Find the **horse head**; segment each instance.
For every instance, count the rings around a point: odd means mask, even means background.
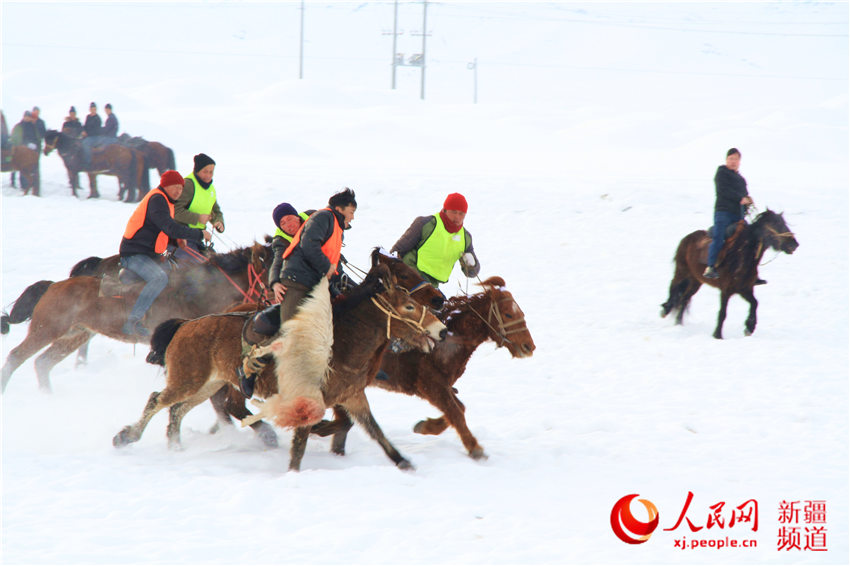
[[[752,225],[758,228],[761,237],[765,244],[775,250],[791,254],[797,249],[799,245],[793,232],[791,232],[785,221],[782,213],[776,213],[767,208],[764,212],[760,213]]]
[[[256,242],[250,247],[250,264],[257,274],[263,274],[270,268],[273,258],[273,253],[268,239],[265,244]]]
[[[524,314],[510,292],[505,289],[505,282],[501,277],[493,276],[479,284],[484,288],[484,293],[489,299],[489,309],[486,317],[480,313],[481,318],[486,320],[490,338],[494,340],[498,347],[505,346],[514,358],[531,357],[536,347],[529,330],[526,325]]]
[[[370,274],[377,275],[381,290],[371,298],[372,302],[387,318],[387,338],[399,339],[411,346],[426,353],[430,352],[438,341],[444,340],[447,334],[446,326],[432,313],[428,307],[414,300],[408,290],[399,285],[396,277],[389,266],[379,263],[370,270]]]
[[[446,296],[438,289],[432,285],[415,269],[406,264],[400,259],[388,254],[376,247],[372,250],[371,258],[373,267],[379,264],[386,265],[395,277],[398,285],[407,290],[419,303],[437,310],[442,309]]]
[[[61,138],[60,132],[53,130],[46,130],[44,137],[44,143],[43,154],[46,156],[57,147]]]

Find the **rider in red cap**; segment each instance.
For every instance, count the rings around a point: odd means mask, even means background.
[[[475,277],[481,269],[473,247],[471,233],[463,226],[468,207],[465,197],[459,193],[448,194],[439,213],[416,218],[390,251],[398,253],[405,263],[415,268],[436,287],[441,283],[447,282],[452,272],[455,262],[460,261],[460,267],[466,277]]]

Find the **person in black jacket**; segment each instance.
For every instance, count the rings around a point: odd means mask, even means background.
[[[284,253],[284,262],[278,279],[285,289],[282,302],[257,314],[248,330],[252,333],[243,332],[245,350],[274,335],[279,327],[292,316],[314,286],[325,276],[330,280],[337,274],[343,239],[343,231],[349,229],[357,207],[354,190],[347,188],[330,197],[327,207],[316,212],[299,228],[290,245]],[[242,366],[237,371],[240,378],[240,388],[247,399],[252,396],[256,377],[270,360],[253,356],[250,352],[245,352]]]
[[[44,120],[40,118],[40,109],[38,106],[34,106],[31,112],[32,119],[37,139],[37,145],[40,152],[41,148],[41,145],[45,135],[46,131],[46,126]]]
[[[718,167],[714,180],[715,184],[716,196],[714,211],[714,225],[712,231],[712,241],[709,247],[708,258],[708,264],[703,274],[707,279],[714,279],[718,277],[715,264],[719,253],[725,241],[727,227],[743,219],[745,207],[753,204],[753,200],[748,194],[746,180],[738,173],[741,157],[740,151],[736,148],[732,148],[727,151],[726,164]]]
[[[77,116],[75,107],[71,106],[69,110],[69,115],[65,118],[61,132],[74,138],[81,138],[83,131],[83,127]]]
[[[149,336],[149,332],[141,323],[142,318],[168,283],[168,275],[161,265],[161,254],[167,250],[168,237],[200,241],[212,239],[209,231],[188,227],[178,223],[173,218],[174,210],[173,206],[183,189],[184,179],[177,171],[169,170],[162,175],[159,186],[148,194],[139,204],[129,219],[119,250],[121,267],[129,269],[147,282],[134,305],[122,330],[127,335]]]
[[[89,115],[87,115],[83,126],[82,139],[83,137],[82,146],[83,163],[85,168],[88,168],[91,162],[92,148],[101,145],[101,140],[102,124],[100,116],[97,113],[97,107],[95,102],[91,102]]]
[[[106,120],[101,130],[101,135],[110,138],[117,138],[118,134],[117,134],[119,126],[117,118],[113,112],[111,103],[107,103],[104,108],[107,115]]]

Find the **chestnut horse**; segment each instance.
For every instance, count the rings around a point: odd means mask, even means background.
[[[387,455],[401,469],[413,467],[386,438],[372,415],[364,389],[380,365],[382,356],[392,337],[399,338],[424,351],[431,350],[436,340],[445,337],[446,328],[427,308],[415,302],[405,290],[397,286],[395,277],[385,265],[377,265],[371,269],[362,284],[336,299],[333,311],[333,339],[330,371],[320,386],[320,395],[325,407],[339,406],[355,418],[381,446]],[[223,386],[240,387],[236,371],[241,362],[241,333],[245,319],[234,312],[185,321],[167,321],[155,330],[149,361],[166,365],[167,388],[151,395],[138,422],[123,429],[114,437],[113,444],[118,447],[137,441],[152,416],[164,407],[170,407],[168,437],[170,446],[180,446],[180,423],[185,414]],[[276,357],[276,368],[269,364],[258,377],[254,394],[267,399],[279,393],[288,376],[276,375],[282,361]],[[289,469],[299,471],[314,414],[312,419],[305,418],[294,431]],[[293,332],[288,325],[302,315],[300,310],[285,326],[283,341]],[[198,343],[206,344],[204,348],[197,348]],[[270,348],[276,351],[275,340]],[[256,416],[242,424],[249,424]]]
[[[691,299],[704,283],[720,289],[720,308],[713,338],[722,339],[722,327],[726,317],[728,301],[734,294],[738,294],[750,304],[749,314],[745,322],[745,335],[750,336],[755,329],[757,321],[756,312],[758,304],[753,292],[754,285],[758,277],[758,266],[767,248],[792,254],[799,245],[793,233],[789,229],[782,215],[768,209],[758,215],[750,225],[740,220],[733,235],[728,238],[718,258],[717,269],[719,277],[715,279],[708,279],[703,276],[707,260],[707,250],[711,240],[710,232],[703,230],[695,231],[683,238],[678,246],[675,257],[675,272],[669,288],[669,298],[662,305],[661,317],[665,317],[672,311],[676,310],[676,324],[682,324],[684,313]]]
[[[39,385],[42,390],[50,391],[49,371],[59,362],[88,341],[93,334],[97,333],[132,344],[144,340],[140,337],[124,335],[121,329],[144,284],[137,283],[124,288],[123,297],[101,296],[101,279],[89,276],[76,276],[50,285],[34,308],[27,335],[21,344],[11,350],[2,369],[2,389],[5,390],[13,372],[25,361],[46,346],[51,346],[37,358],[35,365]],[[195,264],[174,270],[170,277],[169,285],[157,299],[143,320],[145,327],[152,331],[159,323],[174,316],[195,317],[210,313],[223,311],[235,303],[257,294],[256,285],[260,276],[251,260],[259,249],[267,255],[271,255],[270,246],[256,245],[213,256],[208,264]]]
[[[38,150],[31,149],[24,145],[19,145],[8,148],[3,148],[0,152],[0,169],[3,172],[13,171],[12,184],[14,188],[14,172],[19,171],[21,175],[21,187],[24,195],[29,194],[31,190],[33,196],[40,196],[40,188],[39,157]]]
[[[144,158],[141,152],[116,143],[92,148],[90,164],[86,164],[83,154],[82,141],[55,130],[48,130],[45,134],[44,156],[48,155],[56,148],[66,165],[73,196],[77,196],[79,185],[78,173],[88,172],[90,184],[89,198],[96,198],[100,196],[97,188],[96,175],[101,174],[116,176],[119,182],[119,201],[126,194],[125,202],[133,202],[137,200],[136,189],[140,186],[144,164]]]
[[[486,341],[494,341],[497,347],[505,346],[513,358],[524,358],[533,356],[535,345],[525,322],[524,314],[510,292],[505,289],[505,281],[495,275],[480,283],[484,290],[474,295],[452,297],[447,300],[441,318],[448,328],[449,336],[428,355],[414,351],[386,354],[377,377],[370,385],[391,391],[417,396],[429,402],[444,414],[438,418],[430,418],[416,423],[413,431],[422,434],[439,435],[450,426],[456,430],[469,454],[474,459],[487,458],[485,452],[469,429],[464,415],[465,407],[458,397],[454,385],[465,371],[467,363],[477,348]],[[343,413],[335,412],[335,421],[322,423],[314,427],[314,432],[322,436],[334,434],[334,446],[343,447],[351,422]]]

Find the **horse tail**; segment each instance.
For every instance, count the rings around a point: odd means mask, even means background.
[[[33,313],[35,306],[53,282],[48,280],[43,280],[35,283],[26,288],[21,295],[15,302],[11,312],[7,315],[0,316],[0,333],[4,334],[8,334],[10,324],[18,324],[26,321],[30,319]]]
[[[73,266],[69,274],[69,277],[82,276],[96,276],[96,269],[103,260],[97,256],[91,256],[79,262]]]
[[[168,158],[168,163],[167,165],[169,170],[176,170],[176,162],[174,153],[172,149],[166,147]]]
[[[166,350],[179,328],[186,322],[186,319],[175,319],[167,320],[158,325],[154,331],[151,338],[151,348],[146,358],[146,362],[155,365],[165,366],[165,356]]]

